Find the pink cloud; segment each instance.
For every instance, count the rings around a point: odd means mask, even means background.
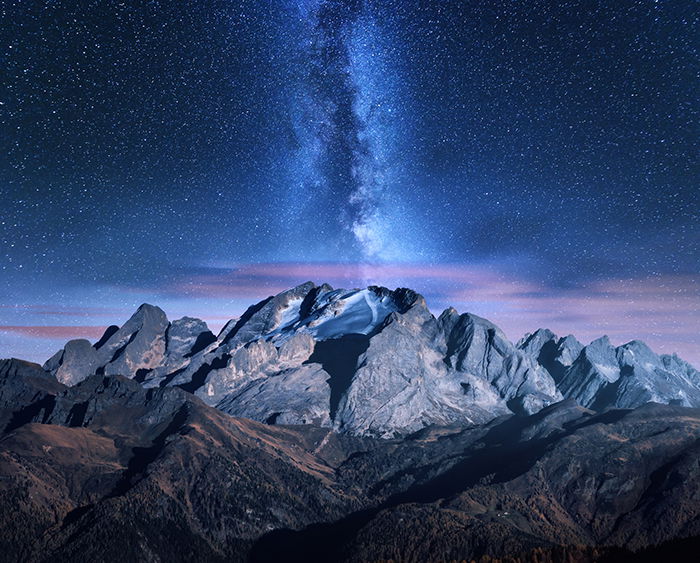
[[[262,263],[242,265],[228,268],[223,267],[213,273],[195,275],[163,288],[165,292],[196,297],[238,298],[255,296],[259,298],[278,293],[293,286],[310,280],[319,283],[327,282],[334,286],[349,287],[363,287],[369,285],[377,285],[417,287],[439,283],[459,283],[467,287],[492,287],[496,293],[499,286],[511,287],[512,283],[497,272],[486,267],[457,265],[403,264],[377,264],[309,263]]]
[[[664,276],[604,280],[573,288],[553,288],[503,272],[488,264],[381,264],[299,263],[246,264],[220,268],[185,276],[159,288],[114,288],[114,299],[137,293],[145,300],[162,306],[169,312],[202,317],[215,332],[230,318],[240,315],[248,305],[309,280],[319,283],[327,282],[336,287],[361,287],[372,284],[390,287],[409,287],[423,294],[432,310],[438,315],[444,307],[453,306],[461,312],[471,312],[493,321],[513,340],[540,327],[547,327],[561,335],[572,333],[586,343],[606,333],[618,344],[634,339],[645,340],[656,352],[667,353],[677,352],[687,360],[700,366],[700,286],[694,276]],[[92,321],[89,326],[19,326],[26,320],[8,322],[0,331],[42,338],[100,338],[105,324],[118,324],[132,312],[122,308],[33,306],[26,306],[32,317],[26,324],[37,325],[39,314],[73,314],[76,322]]]
[[[124,314],[124,308],[92,307],[55,307],[50,305],[34,304],[18,304],[14,305],[0,304],[0,309],[7,310],[35,315],[51,315],[81,317],[81,316],[88,317],[110,315],[119,315]]]
[[[0,325],[0,331],[7,332],[16,333],[31,337],[37,338],[54,339],[58,338],[67,339],[83,338],[90,339],[99,339],[107,328],[106,326],[18,326]]]

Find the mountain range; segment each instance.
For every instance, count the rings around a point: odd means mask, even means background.
[[[346,290],[309,282],[255,304],[214,335],[203,321],[187,317],[170,322],[159,307],[143,304],[123,326],[110,326],[96,343],[72,339],[42,366],[14,359],[0,361],[0,559],[10,561],[114,560],[185,561],[359,561],[492,560],[533,561],[656,560],[697,550],[700,521],[700,373],[677,356],[657,355],[639,340],[615,348],[605,336],[584,346],[572,335],[560,337],[543,328],[512,344],[497,326],[477,316],[448,309],[436,318],[414,290],[374,287]]]
[[[143,304],[122,327],[111,326],[94,346],[86,340],[73,340],[46,362],[43,368],[65,385],[73,385],[94,374],[119,375],[134,379],[147,388],[177,386],[196,395],[206,403],[232,415],[277,424],[314,424],[357,435],[383,437],[401,436],[432,424],[483,423],[506,413],[530,414],[567,397],[594,411],[612,407],[632,408],[652,402],[700,408],[700,372],[676,356],[657,355],[639,340],[615,348],[605,336],[584,347],[573,335],[561,338],[542,328],[513,345],[497,326],[477,316],[448,309],[435,318],[420,295],[408,289],[390,290],[378,287],[348,290],[308,282],[251,306],[239,319],[229,321],[215,337],[203,321],[187,317],[170,322],[160,308]]]

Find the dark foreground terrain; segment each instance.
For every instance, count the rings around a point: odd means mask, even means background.
[[[694,560],[700,547],[700,410],[652,403],[632,410],[611,410],[597,414],[566,399],[530,416],[509,415],[475,427],[429,427],[402,439],[382,440],[338,434],[317,426],[272,426],[228,416],[178,387],[144,389],[138,382],[118,376],[93,376],[67,388],[36,365],[16,360],[0,361],[0,558],[5,561],[493,561]]]

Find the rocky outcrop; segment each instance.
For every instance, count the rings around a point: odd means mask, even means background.
[[[64,385],[60,383],[50,374],[45,371],[37,364],[12,358],[0,361],[0,430],[12,428],[34,419],[44,421],[44,415],[52,409],[54,404],[53,397],[66,389]]]
[[[270,424],[285,424],[289,425],[308,424],[316,424],[322,426],[330,426],[329,406],[330,400],[329,374],[316,364],[310,364],[279,372],[272,376],[253,380],[227,396],[216,405],[221,410],[235,416],[242,416]]]
[[[68,342],[63,349],[58,352],[53,356],[44,364],[44,368],[57,378],[60,381],[68,385],[73,385],[95,373],[100,366],[100,359],[96,350],[88,340],[82,339],[76,339]]]
[[[689,406],[700,406],[700,373],[687,363],[674,356],[658,356],[642,341],[632,341],[615,348],[606,335],[583,347],[572,335],[560,339],[550,331],[542,329],[518,342],[519,348],[537,359],[538,363],[549,372],[563,395],[574,399],[581,405],[598,410],[614,407],[632,408],[651,402]]]
[[[257,380],[267,379],[285,371],[301,367],[303,363],[307,361],[313,352],[315,343],[312,337],[307,334],[298,334],[284,342],[278,347],[270,341],[262,339],[253,341],[231,352],[224,365],[207,373],[202,386],[194,392],[207,403],[213,406],[220,404],[224,398],[234,393],[243,386]],[[298,390],[302,399],[305,395],[303,388]]]
[[[490,322],[475,315],[468,314],[458,315],[454,309],[448,309],[441,315],[440,320],[447,338],[447,348],[446,363],[457,371],[475,374],[487,380],[514,412],[520,412],[531,414],[552,403],[560,400],[562,396],[550,374],[534,361],[530,355],[520,352],[507,338],[500,329]]]
[[[81,339],[71,341],[44,364],[44,368],[62,382],[71,386],[94,374],[117,375],[133,378],[149,386],[156,385],[165,377],[188,363],[188,358],[215,339],[203,321],[187,317],[169,323],[165,313],[159,308],[144,303],[121,328],[110,326],[99,341],[93,345]]]
[[[355,361],[356,369],[340,402],[336,423],[339,429],[361,434],[376,435],[385,437],[413,432],[429,424],[446,424],[457,421],[469,424],[479,423],[509,411],[504,402],[481,373],[454,370],[445,362],[447,350],[443,328],[426,307],[424,300],[420,298],[404,313],[391,313],[379,332],[365,341],[366,350]]]
[[[535,358],[540,365],[546,369],[558,384],[566,371],[578,357],[584,347],[572,334],[560,339],[548,329],[540,329],[531,335],[526,335],[516,346],[524,352]]]

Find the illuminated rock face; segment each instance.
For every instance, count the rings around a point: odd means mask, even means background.
[[[552,376],[563,396],[575,399],[580,405],[597,410],[602,410],[613,407],[634,408],[649,402],[694,407],[700,406],[700,373],[677,356],[657,355],[643,342],[635,340],[614,348],[607,337],[602,337],[585,346],[581,345],[572,335],[560,339],[548,330],[540,330],[517,343],[520,349],[534,356],[537,360]]]
[[[72,340],[43,366],[63,384],[73,385],[92,375],[120,375],[136,380],[147,388],[180,387],[227,413],[273,424],[317,424],[357,435],[388,437],[408,434],[432,424],[481,424],[507,413],[532,414],[564,398],[572,398],[585,407],[600,410],[610,407],[637,407],[650,401],[700,407],[700,378],[697,371],[675,356],[658,356],[637,340],[616,348],[604,337],[584,346],[572,336],[561,338],[542,328],[513,345],[498,327],[483,318],[447,309],[437,318],[429,311],[422,296],[410,290],[375,287],[347,290],[308,282],[252,305],[239,319],[230,321],[216,337],[202,320],[186,317],[170,323],[161,308],[143,304],[121,328],[111,327],[95,346],[84,340]]]

